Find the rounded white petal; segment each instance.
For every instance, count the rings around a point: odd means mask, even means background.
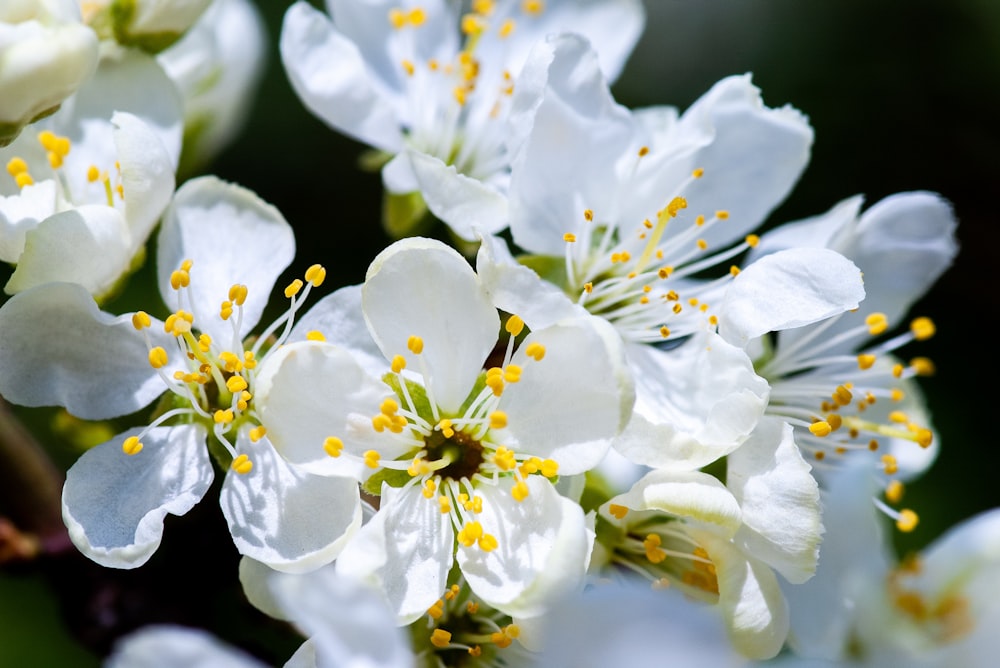
[[[234,541],[239,552],[280,571],[296,573],[312,570],[332,561],[361,524],[361,509],[358,482],[352,478],[320,476],[296,469],[279,456],[266,437],[254,444],[241,430],[236,443],[238,452],[248,455],[254,466],[247,474],[240,474],[230,470],[227,474],[220,493],[220,503]]]
[[[112,653],[102,665],[106,668],[146,668],[153,665],[159,668],[266,668],[264,664],[245,653],[227,645],[205,631],[186,627],[162,626],[147,626],[120,639],[116,644]]]
[[[367,473],[360,456],[369,449],[377,435],[372,427],[371,418],[378,413],[381,402],[392,393],[383,382],[368,375],[348,352],[328,343],[307,341],[289,344],[270,352],[260,364],[255,384],[254,402],[271,443],[282,457],[310,472],[325,475],[340,475],[361,478]],[[379,442],[378,450],[384,458],[392,459],[400,453],[400,445],[387,435]],[[332,457],[323,449],[327,437],[340,438],[345,448],[342,457]]]
[[[361,528],[336,561],[338,574],[361,579],[378,587],[401,624],[409,624],[421,617],[442,594],[447,584],[447,575],[453,563],[454,536],[449,515],[441,513],[437,499],[424,499],[421,486],[414,485],[398,490],[383,484],[380,507],[374,518]]]
[[[116,112],[111,119],[116,128],[114,134],[125,204],[125,216],[129,229],[132,254],[137,252],[145,242],[169,203],[175,189],[174,165],[170,154],[158,135],[138,117],[130,113]]]
[[[0,308],[0,393],[10,402],[28,406],[64,406],[72,414],[85,419],[105,419],[131,413],[149,404],[165,390],[164,382],[150,366],[144,337],[135,330],[128,315],[115,317],[100,311],[87,291],[79,285],[66,283],[49,283],[15,295]],[[155,322],[148,332],[154,344],[169,350],[174,341]],[[165,370],[169,375],[180,361],[173,360]]]
[[[196,425],[153,428],[142,437],[143,449],[133,456],[123,453],[122,446],[126,438],[140,434],[141,428],[132,429],[84,453],[68,471],[62,497],[63,518],[72,541],[86,556],[103,566],[128,569],[142,566],[160,545],[165,515],[184,515],[204,496],[212,482],[214,474],[205,443],[206,430]]]
[[[537,476],[526,477],[529,489],[529,497],[518,503],[511,494],[512,479],[497,486],[481,485],[476,489],[483,499],[483,512],[476,516],[484,532],[497,538],[498,548],[487,553],[476,545],[470,547],[458,546],[457,559],[463,574],[475,595],[491,606],[515,617],[535,617],[544,613],[553,600],[581,586],[588,563],[593,537],[586,524],[583,512],[579,505],[559,495],[549,481]]]
[[[749,341],[768,332],[798,327],[822,320],[858,307],[865,296],[861,272],[853,263],[836,252],[824,249],[798,248],[778,252],[764,257],[749,265],[734,278],[726,291],[719,313],[719,333],[733,345],[746,346]]]
[[[741,506],[743,525],[735,540],[745,551],[771,566],[792,583],[799,584],[811,578],[816,571],[822,529],[818,486],[793,439],[792,427],[773,418],[765,417],[747,440],[727,458],[727,485]]]
[[[272,618],[284,621],[290,621],[279,603],[275,598],[270,585],[270,580],[274,574],[279,572],[270,567],[247,556],[242,556],[238,567],[239,577],[243,592],[249,602],[256,608]],[[333,564],[329,564],[321,568],[333,568]],[[306,577],[308,573],[301,576]]]
[[[393,97],[374,83],[358,46],[343,35],[324,14],[312,8],[305,2],[296,2],[285,13],[280,39],[281,58],[293,88],[306,107],[330,126],[361,141],[394,153],[401,148],[403,136]]]
[[[611,499],[609,503],[626,507],[635,510],[655,510],[664,512],[686,520],[691,520],[714,527],[721,535],[730,536],[735,535],[741,524],[742,513],[735,497],[719,480],[708,474],[697,471],[679,472],[657,470],[648,473],[635,483],[630,490]]]
[[[765,564],[742,552],[730,542],[719,537],[712,532],[689,529],[691,536],[705,549],[716,568],[719,592],[719,604],[726,622],[730,640],[739,652],[751,659],[768,659],[776,655],[784,644],[789,628],[789,615],[786,603],[774,574]]]
[[[42,284],[61,281],[79,284],[96,297],[105,294],[129,268],[134,251],[130,232],[121,213],[109,206],[91,205],[63,211],[46,219],[25,234],[25,244],[16,269],[5,287],[6,292],[14,294]]]
[[[617,450],[635,463],[654,467],[687,470],[699,468],[734,450],[753,430],[767,405],[769,388],[766,382],[754,373],[752,364],[744,351],[711,332],[704,332],[693,337],[678,348],[666,352],[645,344],[628,344],[626,350],[636,385],[636,403],[634,417],[614,445]]]
[[[17,263],[24,248],[26,234],[44,220],[55,213],[57,202],[55,181],[49,179],[26,186],[7,196],[0,194],[0,260],[13,264]],[[0,150],[0,162],[6,163],[15,152]]]
[[[413,150],[407,150],[403,156],[409,160],[418,187],[429,210],[449,226],[452,231],[464,240],[473,241],[481,234],[493,234],[508,226],[507,198],[495,188],[479,180],[459,173],[456,166],[445,164],[440,158]]]
[[[194,328],[210,334],[215,341],[228,342],[233,338],[232,325],[220,317],[220,305],[228,296],[231,285],[242,284],[248,288],[239,335],[241,339],[257,324],[269,299],[274,283],[295,257],[295,242],[292,230],[279,211],[249,190],[210,176],[190,180],[178,189],[165,215],[158,238],[157,263],[160,292],[169,308],[177,308],[177,294],[170,286],[170,275],[186,260],[192,260],[190,287],[186,290],[183,308],[192,310],[195,316]]]
[[[434,400],[444,412],[456,413],[467,397],[498,339],[500,319],[469,263],[455,250],[435,240],[412,237],[395,243],[378,255],[370,266],[362,292],[364,314],[373,338],[388,360],[400,354],[407,360],[407,368],[419,372],[426,364],[425,387],[432,391]],[[408,351],[407,340],[414,335],[423,338],[423,352],[419,357]]]
[[[269,578],[269,585],[275,599],[282,607],[291,621],[309,637],[315,654],[316,666],[334,668],[403,668],[414,665],[414,659],[406,633],[396,625],[396,618],[375,590],[355,580],[340,575],[332,568],[323,568],[312,573],[301,575],[275,574]]]
[[[498,407],[507,413],[508,425],[499,437],[512,450],[558,461],[560,474],[570,475],[587,471],[599,462],[630,417],[634,396],[631,376],[626,366],[620,337],[606,321],[587,317],[532,332],[522,341],[511,362],[523,369],[519,382],[506,386]],[[532,344],[544,345],[544,358],[538,361],[524,353]]]

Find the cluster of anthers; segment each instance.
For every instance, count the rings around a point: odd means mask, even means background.
[[[646,218],[633,234],[622,234],[616,224],[601,221],[592,209],[585,210],[581,234],[566,233],[565,270],[568,291],[590,312],[611,322],[625,338],[632,341],[650,343],[686,336],[701,329],[705,320],[712,326],[719,324],[717,317],[709,312],[710,306],[705,300],[706,295],[717,294],[720,287],[740,271],[734,264],[724,275],[710,281],[685,283],[683,290],[677,284],[705,270],[728,261],[759,243],[757,235],[749,235],[741,242],[716,253],[708,254],[709,246],[703,235],[707,230],[728,220],[730,214],[722,209],[709,216],[700,214],[678,234],[665,236],[667,224],[689,206],[683,192],[695,181],[704,176],[704,170],[698,167],[677,189],[678,193],[657,213],[655,222]],[[634,171],[638,169],[649,149],[645,146],[639,150]]]
[[[831,459],[857,451],[880,452],[886,439],[900,439],[927,449],[933,443],[932,431],[901,409],[879,411],[879,417],[872,416],[872,407],[879,402],[901,403],[906,395],[899,381],[935,372],[933,364],[928,358],[916,357],[906,364],[887,358],[891,353],[911,341],[924,341],[935,334],[935,326],[929,318],[919,317],[911,322],[909,330],[854,355],[827,354],[828,350],[860,335],[881,336],[888,328],[887,317],[880,312],[867,315],[863,324],[824,339],[823,333],[839,319],[834,318],[818,326],[789,345],[780,347],[776,355],[759,367],[758,373],[773,382],[768,413],[777,414],[799,428],[796,438],[799,447],[812,455],[816,466],[837,466]],[[891,477],[899,471],[897,457],[884,451],[879,458],[879,468],[888,478],[885,484],[885,496],[889,503],[898,504],[905,488],[900,480]],[[911,509],[896,510],[877,498],[876,505],[894,520],[901,531],[911,532],[918,523],[918,515]]]
[[[454,583],[427,611],[428,626],[432,629],[428,639],[434,650],[443,661],[445,653],[456,652],[463,654],[466,661],[460,664],[474,666],[479,665],[488,666],[497,665],[492,661],[497,651],[509,647],[520,634],[520,628],[506,615],[474,600],[468,587]],[[414,624],[414,632],[424,634],[423,630]],[[423,638],[416,638],[418,646],[427,641]],[[453,665],[446,660],[444,665]]]
[[[608,511],[614,518],[623,521],[630,512],[634,517],[628,522],[625,535],[615,542],[612,563],[651,582],[654,588],[678,587],[687,595],[715,603],[718,599],[719,591],[715,565],[706,550],[682,529],[682,524],[662,514],[650,512],[637,512],[619,504],[609,504]]]
[[[956,591],[930,597],[913,584],[918,577],[923,567],[919,555],[910,556],[887,574],[886,585],[890,603],[915,625],[919,627],[921,634],[937,643],[942,644],[955,642],[971,633],[975,627],[975,621],[969,600]]]
[[[305,273],[305,281],[296,278],[283,290],[290,303],[289,308],[260,335],[243,341],[240,337],[244,304],[249,293],[246,285],[234,284],[220,305],[219,316],[232,325],[232,338],[224,342],[214,340],[207,332],[196,333],[194,326],[198,319],[190,298],[185,299],[185,292],[190,285],[193,262],[187,259],[170,276],[171,287],[177,294],[177,308],[164,322],[164,331],[173,336],[177,347],[170,354],[163,346],[154,346],[147,331],[152,325],[151,317],[141,310],[132,315],[132,324],[144,337],[147,345],[149,364],[157,371],[174,398],[175,407],[160,414],[145,430],[123,441],[123,451],[128,455],[137,455],[143,448],[142,438],[150,429],[178,417],[204,423],[232,458],[231,468],[239,474],[249,473],[254,464],[247,455],[236,452],[234,435],[241,426],[251,425],[248,434],[251,441],[256,443],[267,433],[252,406],[256,368],[266,351],[281,345],[290,333],[295,315],[313,287],[321,286],[327,271],[320,265],[313,265]],[[186,369],[179,369],[169,376],[166,371],[172,355],[181,360]]]
[[[67,195],[71,191],[61,170],[72,147],[72,142],[68,137],[55,134],[49,130],[38,132],[37,139],[46,154],[46,158],[56,180],[68,199],[73,199]],[[119,200],[124,199],[124,191],[120,176],[120,165],[116,160],[115,165],[117,176],[113,183],[110,174],[95,165],[89,165],[86,176],[88,183],[99,183],[103,185],[107,206],[114,206],[116,194]],[[26,159],[15,155],[6,164],[7,172],[21,189],[36,183]]]
[[[482,524],[474,518],[483,511],[483,498],[475,491],[479,484],[496,484],[502,478],[515,478],[510,494],[520,503],[530,496],[526,476],[536,474],[553,479],[558,473],[558,462],[515,452],[501,444],[508,417],[498,406],[507,387],[519,382],[523,371],[521,366],[511,363],[517,337],[524,331],[524,321],[513,314],[504,325],[509,337],[502,364],[485,370],[457,415],[447,415],[437,405],[423,353],[424,340],[416,335],[408,337],[407,348],[416,359],[425,384],[421,386],[403,376],[407,363],[404,355],[394,355],[386,381],[396,396],[386,398],[370,422],[373,430],[388,437],[406,453],[400,459],[385,459],[376,449],[363,452],[364,463],[370,468],[406,474],[395,477],[388,475],[385,480],[402,480],[402,486],[420,485],[424,498],[436,503],[441,513],[449,515],[460,544],[490,552],[498,547],[496,537],[484,531]],[[324,449],[330,457],[346,456],[342,439],[331,435],[325,440]],[[523,352],[534,362],[542,362],[546,352],[542,343],[530,342]]]

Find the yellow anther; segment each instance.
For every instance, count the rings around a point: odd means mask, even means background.
[[[482,526],[478,521],[473,521],[465,524],[458,534],[457,539],[460,543],[467,547],[474,545],[484,534]]]
[[[656,564],[661,562],[666,558],[667,554],[660,546],[662,541],[659,536],[655,534],[649,534],[643,542],[647,559],[652,563]]]
[[[683,308],[681,304],[679,303],[675,303],[672,308],[672,310],[675,314],[679,314],[682,312]]]
[[[516,466],[516,461],[513,452],[504,446],[498,447],[493,456],[494,462],[502,471],[512,471]]]
[[[56,169],[62,167],[63,163],[63,158],[64,157],[53,151],[49,151],[46,156],[51,168]]]
[[[668,204],[666,208],[666,213],[670,218],[676,217],[680,210],[687,208],[688,205],[686,199],[682,197],[674,197]]]
[[[895,457],[890,454],[884,454],[881,458],[885,474],[892,475],[898,472],[898,463]]]
[[[869,332],[872,336],[882,334],[888,327],[888,321],[886,317],[883,313],[871,313],[865,319],[865,324],[868,326]]]
[[[454,436],[455,432],[452,425],[453,424],[450,419],[444,418],[439,421],[437,427],[446,438],[451,438]]]
[[[377,451],[373,450],[368,450],[363,455],[366,466],[373,469],[378,468],[380,459],[381,459],[380,455]]]
[[[661,337],[665,339],[669,337],[671,333],[670,329],[665,326],[661,326],[659,330]]]
[[[400,355],[395,355],[392,360],[391,365],[391,370],[395,373],[399,373],[406,367],[406,363],[405,359]]]
[[[245,475],[251,471],[253,467],[253,463],[246,454],[241,454],[233,460],[231,467],[235,471],[241,475]]]
[[[544,4],[543,0],[525,0],[522,3],[522,11],[528,14],[536,15],[540,13],[544,10]]]
[[[896,479],[890,481],[885,491],[885,496],[888,501],[895,504],[901,500],[904,490],[904,486],[902,482]]]
[[[841,406],[845,406],[851,403],[853,399],[853,395],[848,388],[843,385],[839,385],[832,394],[833,401]]]
[[[570,243],[574,243],[577,239],[576,240],[576,235],[571,233],[565,233],[563,237],[564,242]]]
[[[759,243],[759,235],[750,234],[745,237],[745,242],[748,246],[752,248],[756,248]]]
[[[167,365],[168,361],[168,355],[164,348],[158,346],[153,348],[149,352],[148,359],[151,366],[155,369],[161,368]]]
[[[51,130],[44,130],[38,133],[37,138],[42,147],[48,150],[54,150],[56,141],[56,136]]]
[[[910,360],[910,366],[918,376],[930,376],[934,374],[936,370],[932,361],[926,357],[917,357]]]
[[[379,413],[372,418],[372,425],[374,430],[379,433],[383,433],[386,428],[391,428],[393,423],[390,417],[382,413]]]
[[[525,349],[525,354],[535,360],[540,361],[544,358],[546,350],[544,346],[537,342],[531,342]]]
[[[857,359],[859,368],[863,370],[867,370],[873,366],[876,360],[876,356],[872,354],[858,354]]]
[[[151,320],[147,313],[143,311],[137,311],[133,315],[131,320],[134,328],[137,330],[141,330],[151,326]]]
[[[842,419],[840,415],[834,414],[830,414],[826,416],[826,422],[830,425],[831,431],[835,431],[839,429],[842,425]]]
[[[27,163],[21,158],[15,156],[6,163],[6,168],[11,177],[16,177],[20,174],[27,173],[28,169]]]
[[[430,639],[431,644],[439,648],[447,648],[451,642],[452,634],[444,629],[438,628],[432,632]]]
[[[700,250],[706,250],[708,246],[707,242],[703,239],[697,239],[696,244]]]
[[[267,432],[266,428],[262,425],[259,425],[249,430],[249,435],[251,442],[255,443],[265,436]]]
[[[741,271],[739,267],[735,265],[731,265],[729,271],[730,275],[736,277]]]
[[[440,496],[438,499],[439,505],[439,509],[442,514],[449,514],[451,511],[451,504],[449,499],[445,496]]]
[[[905,424],[909,422],[909,419],[905,412],[901,411],[893,411],[888,415],[888,419],[892,422],[900,424]]]
[[[518,365],[510,364],[504,369],[503,378],[507,383],[515,383],[519,381],[522,373],[522,368]]]
[[[823,460],[825,457],[826,453],[823,451],[816,451],[814,454],[814,458],[819,461]]]
[[[93,183],[97,181],[101,178],[101,174],[99,170],[96,165],[90,165],[87,171],[86,175],[88,182]]]
[[[424,483],[422,494],[425,498],[430,499],[435,495],[437,486],[433,479],[427,479]]]
[[[408,336],[407,347],[411,353],[418,355],[422,353],[424,346],[423,338],[415,335]]]
[[[247,389],[248,385],[247,381],[242,376],[234,375],[229,378],[226,382],[227,389],[232,393],[235,394],[244,390]]]
[[[919,521],[918,514],[909,509],[904,509],[899,512],[899,516],[896,521],[896,525],[899,530],[905,533],[913,531],[916,527]]]
[[[894,377],[898,378],[902,377],[904,370],[905,372],[905,368],[902,364],[898,363],[892,366],[892,373]]]
[[[484,534],[477,542],[478,546],[485,552],[490,552],[494,550],[498,547],[498,540],[491,534]]]
[[[34,185],[34,181],[30,174],[26,172],[22,172],[15,176],[15,181],[19,188],[23,188],[30,185]]]
[[[284,296],[289,299],[295,296],[300,291],[304,284],[301,279],[294,279],[284,290]]]
[[[407,59],[403,59],[401,62],[402,67],[408,76],[413,76],[415,72],[415,66],[413,62]]]
[[[444,611],[444,602],[442,599],[438,599],[429,609],[428,607],[427,614],[433,619],[439,619],[443,615]]]
[[[809,430],[814,436],[821,437],[828,436],[832,431],[832,427],[827,421],[818,421],[809,425]]]
[[[510,18],[506,18],[502,23],[498,31],[499,36],[501,39],[505,39],[513,33],[516,26],[514,19]]]
[[[922,341],[931,338],[935,333],[936,329],[932,319],[925,317],[920,317],[915,319],[911,322],[910,329],[916,340]]]
[[[625,506],[617,504],[609,504],[608,508],[608,512],[615,518],[620,520],[624,518],[628,512],[629,509]]]
[[[317,330],[311,330],[306,333],[306,339],[309,341],[314,341],[323,342],[327,340],[323,333]]]
[[[233,422],[235,416],[231,409],[227,409],[223,410],[222,409],[214,411],[213,419],[216,424],[229,424]]]
[[[584,217],[588,222],[592,222],[594,218],[594,215],[593,210],[588,208],[584,210]]]
[[[544,477],[549,478],[555,477],[558,473],[559,464],[555,460],[549,459],[542,460],[541,468],[541,472]]]
[[[527,483],[523,480],[518,480],[512,488],[511,493],[513,497],[516,501],[521,502],[528,497],[530,491]]]
[[[132,436],[125,439],[122,446],[122,449],[125,454],[131,456],[138,454],[143,449],[143,445],[139,440],[137,436]]]
[[[185,287],[188,287],[190,283],[190,277],[188,272],[183,270],[176,270],[171,273],[170,280],[171,287],[175,290]]]
[[[692,177],[696,179],[700,179],[704,174],[704,169],[702,168],[695,168],[692,173]]]
[[[419,7],[415,7],[408,12],[407,19],[411,26],[418,27],[426,22],[426,13],[424,9]]]
[[[233,306],[232,302],[228,301],[222,301],[220,308],[220,316],[222,320],[227,321],[232,316],[233,312]]]
[[[391,25],[396,29],[401,29],[406,26],[407,19],[406,14],[401,10],[397,8],[392,8],[388,14],[388,18]]]
[[[320,287],[326,278],[326,270],[321,264],[314,264],[307,269],[304,276],[306,280],[314,287]]]
[[[388,396],[382,403],[380,407],[381,412],[387,416],[391,416],[396,413],[399,409],[399,404],[395,400]]]
[[[890,392],[890,397],[891,401],[896,402],[902,401],[905,397],[904,391],[898,388],[892,388]]]
[[[466,609],[469,614],[477,614],[479,610],[479,604],[474,601],[469,601],[466,605]]]
[[[343,449],[344,445],[341,439],[334,436],[330,436],[325,439],[323,445],[324,451],[331,457],[339,457]]]
[[[504,429],[507,425],[507,413],[498,410],[491,413],[489,419],[489,424],[491,429]]]
[[[239,357],[230,351],[224,351],[219,354],[219,359],[222,364],[223,370],[230,373],[235,373],[241,370],[243,365]]]
[[[525,324],[522,318],[519,316],[513,314],[506,320],[505,329],[510,335],[515,337],[520,335],[524,328]]]
[[[728,211],[724,210],[720,210],[715,212],[715,217],[720,220],[727,220],[730,215]],[[753,234],[749,236],[754,236]],[[749,241],[748,239],[748,243],[750,243]]]
[[[915,433],[914,439],[921,447],[926,448],[932,444],[933,440],[933,434],[929,429],[923,428],[918,428]]]
[[[243,306],[248,295],[248,289],[246,285],[242,284],[235,284],[230,287],[228,294],[228,299],[236,305]]]

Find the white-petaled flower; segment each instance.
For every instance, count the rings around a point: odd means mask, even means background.
[[[995,594],[1000,584],[1000,509],[989,510],[954,526],[919,553],[896,562],[880,514],[874,511],[870,498],[881,492],[869,472],[855,460],[831,476],[827,493],[833,501],[824,513],[828,531],[821,564],[815,578],[804,585],[786,588],[792,614],[790,644],[800,658],[824,660],[835,666],[968,666],[978,668],[993,665],[1000,643],[996,632],[1000,610]]]
[[[747,76],[723,79],[682,115],[660,107],[633,114],[615,103],[587,44],[576,36],[562,36],[536,48],[526,66],[511,119],[513,167],[509,196],[513,241],[529,255],[516,262],[498,239],[484,239],[478,268],[500,308],[521,314],[530,327],[538,327],[583,309],[613,325],[623,340],[637,389],[635,417],[616,447],[636,463],[663,468],[695,469],[731,452],[752,431],[767,403],[768,384],[756,374],[743,348],[713,333],[724,318],[737,318],[734,307],[721,308],[724,296],[737,284],[754,297],[739,306],[761,317],[741,325],[769,329],[799,325],[856,307],[863,295],[858,269],[834,252],[815,249],[790,250],[744,276],[730,263],[758,241],[751,232],[791,189],[808,159],[813,132],[795,109],[767,109]],[[718,279],[702,278],[721,263]]]
[[[612,78],[616,77],[637,39],[645,18],[641,3],[635,0],[474,0],[467,15],[458,16],[458,4],[440,0],[378,0],[362,3],[328,0],[329,17],[298,1],[286,13],[281,36],[281,56],[293,86],[306,106],[329,125],[395,158],[382,171],[387,190],[398,195],[420,191],[431,211],[463,238],[474,241],[477,230],[492,234],[508,224],[504,193],[509,176],[509,160],[505,142],[512,94],[527,53],[534,42],[551,33],[570,31],[585,35],[600,54],[602,69]]]
[[[266,32],[258,8],[249,0],[216,0],[181,40],[157,56],[157,60],[177,86],[183,99],[185,132],[182,171],[187,172],[207,163],[232,142],[243,127],[253,105],[252,100],[264,71]]]
[[[49,281],[77,282],[99,299],[113,292],[120,278],[129,271],[173,195],[182,129],[180,103],[174,86],[151,57],[137,52],[125,52],[105,57],[93,78],[52,116],[33,125],[12,144],[0,150],[0,161],[6,169],[0,176],[0,259],[18,265],[4,289],[12,294]]]
[[[690,596],[719,606],[734,647],[749,658],[769,658],[779,652],[788,629],[788,613],[774,570],[790,582],[800,583],[811,577],[815,569],[821,530],[818,487],[793,441],[791,427],[774,420],[762,422],[747,441],[727,458],[727,485],[710,475],[699,471],[652,470],[627,491],[612,498],[600,508],[593,568],[598,575],[619,573],[638,574],[658,585],[677,588]]]
[[[157,53],[172,45],[188,31],[211,4],[213,0],[87,0],[82,3],[84,21],[90,25],[106,40],[114,40],[124,46],[135,47],[151,53]]]
[[[269,357],[258,375],[257,407],[277,449],[292,462],[315,472],[358,475],[371,493],[381,494],[379,510],[338,557],[338,570],[378,582],[402,623],[422,616],[449,585],[448,575],[455,560],[473,593],[486,604],[515,617],[539,615],[549,596],[578,585],[589,558],[592,534],[580,505],[561,496],[552,484],[556,476],[581,474],[597,464],[627,419],[634,399],[618,339],[607,324],[572,319],[526,333],[522,319],[511,314],[505,322],[506,342],[501,336],[501,319],[475,273],[460,254],[437,241],[413,237],[390,246],[373,261],[361,291],[363,317],[372,338],[384,356],[379,376],[366,371],[368,355],[356,359],[349,351],[318,340],[289,344]]]
[[[176,194],[157,238],[158,283],[163,300],[175,310],[162,322],[141,311],[116,317],[100,311],[84,288],[71,283],[48,283],[17,294],[0,309],[0,392],[11,402],[29,406],[61,405],[78,418],[102,419],[134,413],[167,392],[149,426],[131,429],[84,453],[68,472],[63,494],[63,516],[75,544],[90,558],[108,567],[131,568],[145,563],[161,542],[164,515],[186,513],[205,494],[214,477],[210,450],[229,471],[221,490],[221,504],[238,550],[278,569],[301,570],[329,562],[360,521],[357,486],[353,480],[320,478],[294,469],[274,453],[253,402],[258,365],[270,345],[279,345],[312,286],[320,284],[326,272],[317,265],[307,271],[305,289],[298,278],[285,291],[291,306],[257,338],[246,338],[261,316],[275,281],[295,255],[292,230],[277,211],[247,190],[206,177],[187,182]],[[316,507],[338,507],[343,513],[316,517]]]
[[[15,139],[24,126],[52,113],[92,75],[98,63],[98,41],[95,32],[80,23],[79,8],[73,0],[20,0],[15,2],[5,2],[0,9],[0,147],[5,146]]]
[[[153,665],[159,668],[266,668],[266,664],[239,650],[226,644],[206,631],[185,627],[166,625],[146,626],[119,639],[115,644],[113,651],[103,664],[104,668],[146,668]]]
[[[958,248],[954,238],[955,221],[950,206],[935,194],[919,192],[893,195],[861,213],[861,197],[846,200],[821,216],[776,228],[762,239],[751,266],[791,247],[828,248],[839,252],[856,263],[864,274],[866,297],[857,310],[801,327],[782,330],[772,339],[757,340],[758,332],[734,334],[723,321],[719,332],[728,339],[745,341],[755,358],[755,369],[772,385],[767,414],[787,421],[795,427],[797,445],[813,460],[820,477],[841,464],[847,454],[869,458],[891,505],[900,501],[904,481],[921,473],[934,459],[938,446],[915,376],[933,372],[932,362],[918,357],[906,363],[896,358],[895,351],[908,343],[923,340],[935,334],[932,320],[920,317],[911,321],[909,331],[889,338],[881,335],[900,323],[910,307],[950,265]],[[913,529],[917,517],[910,509],[900,513],[879,502],[904,530]],[[737,290],[726,299],[747,300]]]

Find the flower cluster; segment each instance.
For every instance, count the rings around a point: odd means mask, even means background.
[[[206,496],[216,496],[241,562],[240,577],[249,602],[308,638],[288,665],[413,666],[585,665],[660,658],[716,664],[775,658],[897,665],[927,659],[981,664],[996,641],[986,630],[1000,610],[988,594],[1000,571],[995,513],[971,521],[920,557],[895,563],[879,530],[886,516],[904,533],[918,526],[917,511],[901,506],[904,484],[930,467],[940,446],[916,379],[934,371],[929,358],[902,359],[899,350],[934,335],[932,320],[907,314],[956,256],[955,220],[948,201],[930,192],[900,193],[866,208],[856,196],[811,219],[763,227],[808,164],[814,131],[799,110],[768,107],[748,74],[722,79],[683,112],[671,107],[626,109],[610,91],[645,23],[639,0],[328,0],[326,13],[299,1],[286,12],[279,43],[284,70],[303,104],[328,126],[372,147],[364,162],[382,171],[386,230],[397,238],[373,259],[363,280],[306,303],[327,282],[322,263],[283,283],[283,309],[273,307],[272,291],[296,256],[293,226],[252,191],[196,172],[233,137],[255,88],[264,41],[258,17],[244,0],[141,0],[70,3],[26,0],[0,12],[0,258],[15,266],[0,313],[0,396],[23,407],[60,407],[77,419],[122,423],[122,432],[86,450],[67,471],[60,509],[71,542],[88,558],[110,568],[140,568],[162,544],[166,515],[184,515]],[[142,631],[119,645],[109,665],[183,665],[194,657],[249,666],[257,661],[201,633],[169,627]],[[142,311],[116,306],[155,233],[155,300]]]

